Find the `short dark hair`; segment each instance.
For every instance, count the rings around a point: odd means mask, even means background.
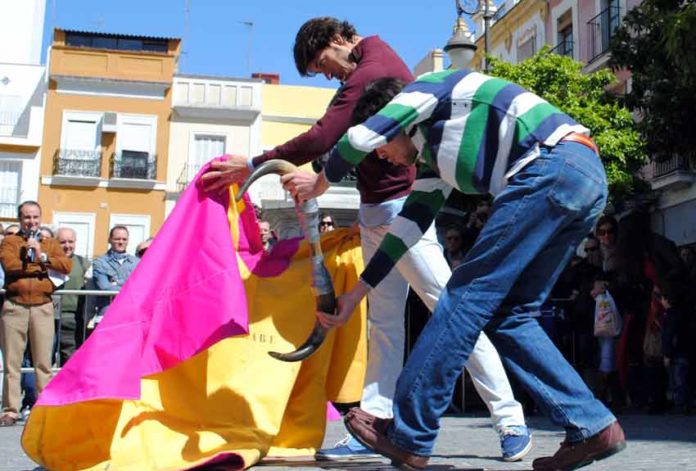
[[[357,32],[354,26],[346,21],[341,21],[332,17],[318,17],[307,21],[302,25],[295,38],[294,51],[295,66],[302,77],[311,75],[308,69],[310,64],[316,57],[319,52],[328,47],[332,39],[337,35],[348,41],[352,41]]]
[[[45,231],[49,233],[51,238],[54,238],[55,236],[54,231],[48,226],[43,225],[45,226],[39,226],[39,231]]]
[[[128,235],[129,233],[129,232],[128,228],[124,225],[116,225],[112,227],[109,232],[109,239],[111,239],[114,231],[119,229],[124,230],[125,230]]]
[[[405,82],[396,78],[387,77],[378,79],[368,84],[358,100],[351,116],[352,124],[355,125],[362,123],[379,111],[395,97],[402,89],[405,85]]]
[[[21,213],[22,209],[26,206],[34,206],[39,208],[40,214],[41,212],[41,207],[38,202],[32,200],[28,200],[23,202],[18,206],[17,211],[18,219],[21,218]]]

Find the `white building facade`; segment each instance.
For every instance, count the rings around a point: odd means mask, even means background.
[[[38,199],[39,166],[43,127],[43,120],[46,86],[45,68],[40,64],[45,8],[45,0],[0,0],[0,94],[0,221],[16,220],[16,208],[21,201]]]
[[[261,150],[261,88],[263,81],[256,79],[244,79],[190,75],[175,75],[174,80],[174,90],[169,147],[169,163],[166,182],[167,190],[166,215],[170,213],[181,192],[191,182],[202,166],[215,157],[225,154],[257,155]],[[256,202],[260,202],[259,185],[255,185],[251,190],[252,199]]]

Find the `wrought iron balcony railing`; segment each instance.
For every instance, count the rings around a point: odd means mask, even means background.
[[[692,170],[689,157],[684,155],[673,155],[672,157],[662,160],[656,160],[652,162],[653,168],[653,178],[660,178],[679,171],[688,172]]]
[[[548,52],[564,56],[568,56],[572,58],[574,54],[574,44],[573,40],[564,40],[560,42],[552,49]]]
[[[54,161],[54,175],[61,176],[99,177],[101,172],[101,151],[97,150],[59,149],[56,153]]]
[[[184,165],[184,166],[177,180],[177,191],[183,191],[186,187],[193,179],[201,168],[203,166],[200,164],[194,164],[188,163]]]
[[[618,5],[614,5],[605,9],[587,22],[589,39],[589,58],[588,63],[593,62],[608,51],[611,39],[621,22],[620,9]]]
[[[129,151],[125,150],[114,154],[111,163],[111,178],[122,178],[148,180],[156,180],[156,155],[140,151]]]

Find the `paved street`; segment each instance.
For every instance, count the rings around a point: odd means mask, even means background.
[[[659,416],[637,415],[625,415],[620,417],[629,441],[627,450],[616,456],[586,469],[605,470],[696,470],[696,416],[687,417],[671,415]],[[546,420],[538,417],[528,419],[534,432],[535,447],[526,460],[520,463],[504,463],[499,458],[498,441],[486,418],[477,416],[449,417],[444,419],[442,433],[432,462],[432,469],[473,470],[518,470],[531,469],[531,459],[553,453],[562,439],[562,434]],[[24,455],[19,445],[22,427],[0,428],[0,471],[41,470]],[[340,463],[319,465],[307,460],[262,463],[262,471],[322,469],[349,469],[368,470],[391,469],[387,462]],[[332,444],[344,434],[341,423],[330,423],[325,443]]]

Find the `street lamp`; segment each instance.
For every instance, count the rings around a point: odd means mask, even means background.
[[[471,38],[471,33],[468,28],[464,19],[459,16],[453,30],[453,34],[449,39],[444,47],[444,51],[448,54],[450,61],[455,68],[460,69],[467,67],[473,58],[477,47]]]
[[[465,50],[467,54],[471,54],[469,61],[465,62],[464,67],[473,57],[473,52],[477,49],[471,38],[470,34],[466,37],[469,45],[459,39],[464,36],[464,31],[468,32],[465,22],[461,17],[464,13],[469,16],[473,16],[480,12],[483,12],[484,26],[484,48],[485,56],[487,56],[489,51],[489,35],[490,23],[495,11],[490,8],[490,0],[464,0],[464,7],[461,0],[455,0],[455,5],[457,12],[458,19],[453,34],[444,49],[448,54],[452,63],[457,67],[462,68],[456,61],[460,61],[466,58],[463,52],[457,52],[457,50]],[[486,57],[484,57],[484,71],[489,72],[489,66]],[[453,53],[461,56],[456,59]]]

